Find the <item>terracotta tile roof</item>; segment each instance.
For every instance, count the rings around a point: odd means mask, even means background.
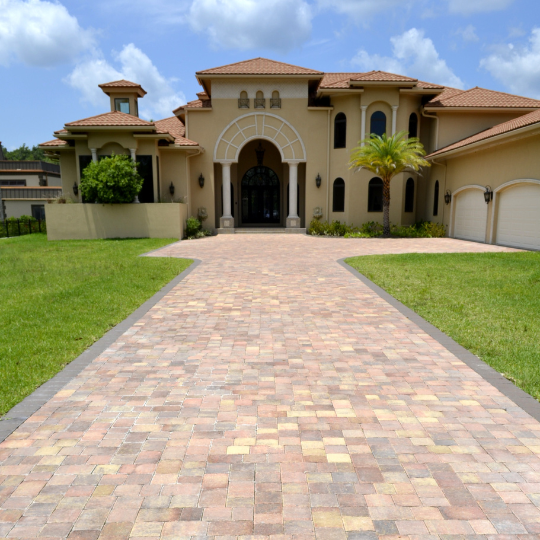
[[[432,157],[454,150],[466,147],[474,143],[482,141],[502,134],[511,132],[537,123],[540,124],[540,110],[538,110],[509,121],[500,124],[462,140],[447,146],[432,153],[428,157]]]
[[[533,99],[496,91],[476,87],[466,91],[462,91],[454,89],[450,92],[444,92],[426,104],[426,107],[468,107],[489,108],[493,107],[500,108],[540,108],[540,101]]]
[[[207,99],[203,100],[198,99],[189,102],[173,110],[173,114],[183,110],[187,108],[189,109],[196,108],[209,108],[213,105],[211,99]]]
[[[412,78],[382,71],[370,71],[372,72],[363,73],[350,79],[355,81],[378,82],[416,82],[419,80]]]
[[[351,78],[362,75],[364,73],[349,73],[343,72],[341,73],[326,73],[320,83],[319,88],[348,88],[349,86],[348,82]]]
[[[44,146],[47,147],[53,147],[68,146],[68,142],[58,139],[55,139],[42,143],[39,144],[40,147]]]
[[[177,116],[172,116],[155,122],[157,133],[168,133],[175,138],[175,144],[182,146],[197,146],[198,143],[185,138],[185,126]]]
[[[323,76],[323,72],[259,57],[254,59],[239,62],[197,72],[196,75],[253,75],[312,75]]]
[[[107,83],[103,83],[98,85],[100,88],[115,87],[141,87],[139,84],[129,81],[123,79],[121,80],[115,81]]]
[[[417,86],[418,87],[428,89],[443,89],[446,87],[439,85],[422,81],[418,81]]]
[[[102,114],[65,124],[67,126],[144,126],[153,126],[154,124],[129,114],[124,113],[117,111]]]

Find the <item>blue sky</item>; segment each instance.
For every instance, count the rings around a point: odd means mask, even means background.
[[[194,76],[195,71],[255,57],[262,56],[323,71],[367,71],[373,69],[391,71],[437,83],[464,88],[478,86],[540,98],[540,0],[128,0],[50,0],[0,0],[0,140],[9,150],[23,143],[31,145],[51,139],[53,131],[67,122],[108,111],[108,98],[97,88],[97,84],[123,78],[139,82],[149,93],[140,103],[141,117],[157,119],[172,116],[171,111],[201,90]]]

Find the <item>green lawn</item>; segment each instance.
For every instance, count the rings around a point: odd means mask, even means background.
[[[124,319],[151,296],[191,264],[192,260],[167,258],[146,258],[139,255],[168,244],[175,240],[157,239],[100,240],[48,242],[45,235],[34,234],[17,238],[0,240],[0,414],[4,413],[59,371],[111,328]]]
[[[531,395],[540,400],[540,253],[524,253],[448,254],[415,254],[355,257],[347,260],[349,264],[421,316],[475,354]]]

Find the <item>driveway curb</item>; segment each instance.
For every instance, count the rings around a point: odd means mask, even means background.
[[[2,442],[55,395],[111,345],[118,339],[178,284],[188,276],[202,261],[191,258],[194,262],[187,268],[146,301],[125,319],[110,330],[102,337],[71,362],[61,371],[38,388],[4,415],[0,420],[0,442]]]
[[[343,267],[351,273],[374,292],[423,330],[427,334],[438,342],[502,393],[536,420],[540,422],[540,402],[516,386],[502,375],[478,357],[460,345],[447,335],[413,311],[345,262],[349,257],[336,261]]]

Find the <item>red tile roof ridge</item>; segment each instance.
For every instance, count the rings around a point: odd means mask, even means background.
[[[55,139],[41,143],[37,146],[66,146],[68,145],[67,141],[62,140],[55,138]]]
[[[146,121],[135,116],[117,111],[113,111],[89,117],[72,122],[66,123],[65,126],[153,126],[154,123]]]
[[[325,74],[320,71],[311,69],[261,57],[257,57],[250,59],[241,61],[199,71],[196,72],[196,75],[224,74],[233,75],[246,75],[257,74],[262,75],[266,74],[273,75],[302,75],[306,74],[321,75]],[[254,68],[249,68],[249,64],[258,66]],[[237,69],[230,70],[233,66]]]
[[[125,79],[120,79],[120,80],[108,82],[109,83],[104,83],[97,85],[101,88],[106,87],[141,87],[141,85]]]
[[[190,140],[185,137],[185,126],[181,120],[181,119],[176,116],[172,116],[161,120],[155,121],[156,128],[158,133],[168,133],[175,138],[175,144],[182,146],[198,146],[197,142]]]
[[[540,107],[540,100],[494,90],[487,89],[479,86],[475,86],[467,90],[453,92],[450,96],[445,97],[445,92],[427,104],[427,106],[442,107],[470,107],[487,108],[491,107],[512,108],[533,108]],[[480,93],[481,95],[475,99],[471,99],[468,103],[463,100],[470,96],[476,95]],[[508,102],[503,99],[508,97]]]
[[[540,124],[540,109],[514,119],[507,121],[455,142],[443,148],[431,153],[427,157],[429,158],[468,146],[474,143],[489,139],[499,135],[512,132],[535,124]]]

